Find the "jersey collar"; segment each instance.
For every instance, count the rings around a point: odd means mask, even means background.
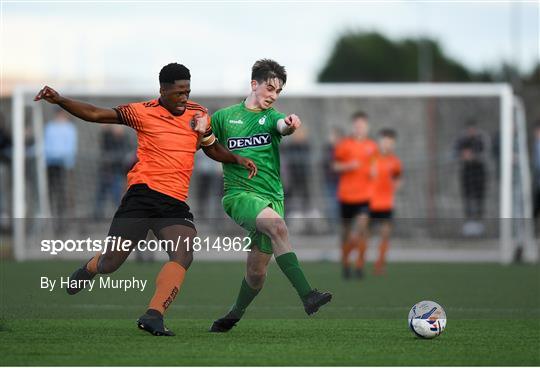
[[[268,109],[264,110],[263,109],[257,110],[259,109],[253,109],[247,108],[246,104],[245,103],[246,100],[244,99],[241,104],[244,109],[250,112],[256,113],[260,113],[269,111],[273,108],[272,107]]]
[[[160,97],[157,100],[159,105],[172,117],[174,118],[183,116],[186,111],[187,111],[187,107],[185,108],[183,113],[179,115],[172,114],[163,104]]]

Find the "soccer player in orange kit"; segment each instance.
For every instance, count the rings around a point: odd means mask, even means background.
[[[359,249],[355,267],[355,275],[360,279],[363,275],[363,269],[368,237],[370,188],[371,182],[371,165],[378,151],[376,142],[368,138],[369,128],[368,116],[365,112],[359,111],[352,115],[352,134],[348,137],[341,140],[336,146],[334,153],[334,169],[339,175],[339,179],[337,196],[340,203],[342,223],[341,242],[343,274],[344,278],[351,278],[351,272],[349,261],[349,255],[355,248]]]
[[[395,146],[397,134],[393,129],[382,129],[379,133],[379,148],[380,152],[375,159],[372,165],[372,178],[370,208],[370,215],[372,222],[377,223],[380,229],[380,235],[379,254],[374,269],[375,274],[383,274],[385,270],[385,264],[386,254],[388,250],[392,228],[392,222],[395,193],[401,185],[402,166],[400,160],[395,153]]]
[[[98,254],[72,274],[67,292],[71,294],[78,293],[86,286],[85,282],[100,274],[112,273],[120,267],[140,240],[145,240],[149,229],[161,240],[171,240],[180,246],[167,250],[169,261],[163,266],[156,279],[156,291],[146,311],[138,320],[138,327],[156,336],[171,336],[175,334],[164,326],[163,315],[180,290],[185,274],[193,259],[193,251],[190,245],[197,233],[190,209],[186,202],[194,161],[194,154],[200,146],[208,156],[217,161],[243,166],[249,170],[246,180],[256,175],[256,167],[252,160],[232,153],[217,141],[211,129],[207,109],[189,99],[191,73],[184,65],[172,63],[163,67],[159,73],[160,97],[150,101],[133,103],[114,108],[102,108],[64,97],[46,85],[36,96],[34,101],[43,100],[58,105],[76,117],[89,122],[123,124],[136,130],[138,143],[137,153],[138,161],[128,174],[128,188],[112,221],[108,236],[131,241],[130,250],[114,249]]]

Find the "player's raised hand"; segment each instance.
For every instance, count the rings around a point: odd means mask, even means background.
[[[299,117],[295,114],[289,114],[284,120],[291,130],[292,131],[294,131],[300,127],[302,123]]]
[[[38,101],[43,99],[50,103],[55,104],[59,103],[60,101],[60,97],[59,93],[50,87],[49,86],[45,86],[38,92],[39,93],[35,96],[34,101]]]
[[[209,120],[208,115],[200,113],[201,112],[196,112],[194,116],[195,122],[194,130],[199,133],[202,134],[206,133],[210,124]]]
[[[250,159],[237,155],[237,164],[238,164],[244,167],[249,170],[248,180],[254,177],[257,173],[257,167],[255,163]]]

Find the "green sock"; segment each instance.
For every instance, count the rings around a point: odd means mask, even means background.
[[[312,289],[303,272],[299,264],[296,254],[294,252],[290,252],[281,255],[275,258],[278,265],[282,271],[286,276],[296,290],[298,294],[302,300],[310,293]]]
[[[256,297],[260,290],[261,289],[257,290],[250,287],[244,277],[242,282],[240,290],[235,303],[232,307],[231,311],[237,318],[241,318],[245,312],[246,309],[253,300]]]

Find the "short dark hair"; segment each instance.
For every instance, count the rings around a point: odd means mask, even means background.
[[[256,61],[253,66],[252,69],[251,79],[256,81],[262,83],[270,79],[277,78],[281,80],[285,85],[287,80],[287,74],[285,68],[281,65],[275,61],[270,59],[262,59]]]
[[[190,77],[190,72],[188,68],[181,64],[175,63],[171,63],[164,66],[161,70],[159,74],[159,83],[173,83],[178,80],[190,80],[191,76]]]
[[[367,120],[369,117],[367,113],[363,111],[357,111],[351,115],[351,121],[354,121],[358,119],[363,119]]]
[[[383,128],[378,133],[380,137],[395,139],[397,138],[397,133],[394,129],[388,128]]]

